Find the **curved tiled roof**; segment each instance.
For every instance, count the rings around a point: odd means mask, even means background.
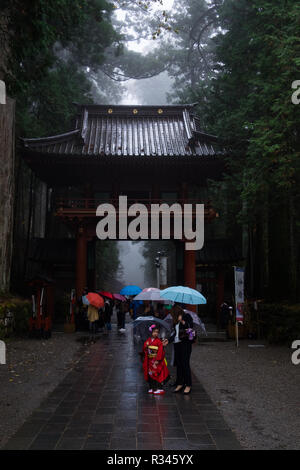
[[[59,135],[35,139],[22,139],[24,149],[41,154],[97,156],[180,156],[215,155],[222,152],[215,137],[204,133],[199,130],[199,120],[192,113],[193,105],[144,106],[98,105],[77,105],[77,112],[74,122],[74,129],[69,132]]]

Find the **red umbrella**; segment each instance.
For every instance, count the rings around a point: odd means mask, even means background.
[[[111,299],[115,298],[113,296],[113,294],[109,293],[111,292],[105,291],[99,291],[99,294],[107,298]]]
[[[91,292],[87,294],[86,297],[90,304],[97,308],[100,308],[104,306],[104,299],[99,295]]]
[[[117,293],[113,294],[114,299],[122,301],[126,301],[126,297],[125,297],[120,294]]]

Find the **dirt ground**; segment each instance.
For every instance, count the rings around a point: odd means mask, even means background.
[[[76,363],[80,354],[84,354],[85,350],[81,343],[76,340],[78,335],[69,335],[57,332],[52,334],[52,338],[48,340],[26,339],[13,339],[6,342],[7,351],[6,364],[0,366],[0,388],[1,392],[0,409],[0,449],[5,443],[11,437],[24,421],[40,403],[44,397],[54,389],[67,373]]]
[[[238,350],[233,342],[224,342],[204,343],[194,346],[191,360],[193,370],[213,400],[219,408],[228,424],[235,433],[244,448],[249,449],[300,449],[300,365],[293,365],[291,361],[292,350],[287,347],[269,345],[261,341],[241,340]],[[265,344],[265,347],[252,348],[247,345]]]

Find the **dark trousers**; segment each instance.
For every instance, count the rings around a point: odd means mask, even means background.
[[[183,341],[179,343],[174,343],[175,355],[175,365],[177,369],[176,385],[180,385],[191,386],[192,382],[190,364],[190,358],[192,349],[192,345],[191,341]]]
[[[93,322],[89,322],[89,326],[90,332],[94,335],[96,334],[97,324],[97,322],[95,321]]]
[[[119,329],[121,328],[125,328],[125,313],[120,311],[118,311],[117,314],[118,327]]]
[[[158,381],[154,380],[148,375],[148,378],[149,388],[153,390],[154,391],[159,390],[157,389],[162,388],[162,385],[160,388],[160,385]]]

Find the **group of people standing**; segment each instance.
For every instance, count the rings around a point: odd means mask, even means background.
[[[102,332],[107,333],[111,330],[111,319],[113,314],[115,314],[117,318],[117,322],[118,330],[122,333],[126,331],[125,326],[126,318],[126,314],[129,310],[130,305],[128,301],[122,302],[118,300],[105,299],[104,307],[98,309],[91,305],[88,306],[87,311],[87,318],[89,322],[89,327],[90,331],[94,334],[98,332]]]
[[[174,345],[174,363],[177,373],[174,385],[174,393],[182,392],[186,395],[191,393],[192,383],[190,360],[192,349],[192,345],[194,341],[189,333],[193,330],[193,320],[190,314],[184,312],[183,308],[178,305],[174,305],[170,312],[173,320],[173,328],[169,339],[159,340],[159,324],[154,324],[149,328],[150,334],[149,338],[145,342],[143,348],[143,364],[144,376],[149,385],[148,394],[161,395],[165,393],[164,386],[169,378],[169,373],[166,361],[164,348],[170,343]]]
[[[155,310],[150,302],[144,301],[146,302],[135,301],[131,299],[124,301],[110,299],[106,298],[105,300],[104,307],[98,309],[98,308],[92,305],[87,306],[80,303],[76,317],[77,329],[79,330],[87,328],[87,321],[92,334],[96,334],[98,332],[104,332],[108,333],[111,329],[111,319],[113,314],[115,314],[117,318],[117,324],[119,332],[125,332],[126,314],[128,313],[133,320],[140,316],[154,316],[158,318],[164,318],[167,314],[164,310],[162,304],[157,305]]]
[[[130,305],[130,310],[132,313],[132,318],[135,319],[142,316],[153,316],[160,319],[164,319],[168,316],[170,312],[167,308],[169,308],[165,304],[155,302],[155,309],[151,301],[143,300],[145,301],[132,301]]]
[[[103,307],[99,309],[91,304],[87,306],[87,319],[89,323],[89,329],[94,336],[97,332],[108,332],[111,328],[111,317],[113,313],[113,306],[112,301],[106,299]]]
[[[78,301],[77,311],[75,316],[76,326],[77,330],[86,330],[88,327],[93,337],[96,333],[101,332],[108,333],[111,329],[111,319],[113,314],[116,313],[118,320],[118,329],[125,332],[125,314],[128,309],[128,305],[123,305],[124,303],[117,300],[105,298],[104,307],[98,308],[93,305],[84,305],[81,297]],[[88,292],[87,290],[83,292],[85,296]]]
[[[170,376],[165,355],[165,347],[169,344],[173,345],[174,364],[177,372],[174,387],[174,393],[183,392],[185,395],[191,393],[192,383],[190,364],[190,359],[192,350],[193,338],[186,332],[193,330],[193,320],[190,314],[186,313],[180,305],[176,304],[169,310],[162,304],[156,305],[155,310],[150,302],[145,302],[141,303],[130,300],[123,302],[117,300],[105,299],[104,306],[99,309],[92,305],[88,305],[85,310],[89,324],[89,328],[93,336],[100,332],[108,333],[111,329],[111,316],[116,313],[118,328],[119,332],[125,332],[126,313],[129,312],[133,320],[140,316],[152,316],[158,319],[166,319],[166,317],[170,317],[172,321],[172,329],[169,339],[160,340],[159,336],[160,330],[159,322],[153,323],[149,329],[149,337],[144,343],[142,352],[144,376],[149,385],[149,394],[160,395],[165,393],[164,386],[170,378]]]

